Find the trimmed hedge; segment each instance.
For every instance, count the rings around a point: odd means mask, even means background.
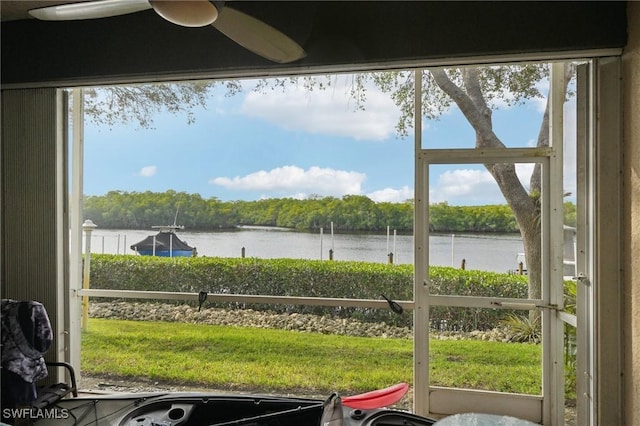
[[[395,300],[413,300],[413,265],[391,265],[380,263],[286,259],[232,258],[202,257],[167,258],[142,256],[93,254],[91,264],[91,288],[156,291],[225,293],[232,294],[293,296],[374,299],[381,300],[381,293]],[[523,276],[477,271],[468,271],[445,267],[430,267],[431,294],[447,294],[523,298],[527,298],[527,277]],[[263,305],[236,303],[217,303],[207,302],[206,306],[304,313],[356,318],[363,321],[382,322],[398,326],[412,326],[413,317],[409,311],[399,316],[388,309],[350,308],[285,305]],[[431,327],[444,331],[461,331],[493,329],[509,312],[504,310],[431,307]]]

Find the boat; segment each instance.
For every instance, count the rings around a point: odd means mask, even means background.
[[[176,231],[184,228],[184,226],[179,226],[175,225],[157,226],[151,227],[160,231],[157,234],[149,236],[141,241],[130,246],[130,248],[140,255],[147,256],[172,257],[189,257],[196,256],[196,248],[190,246],[176,235]]]
[[[387,388],[358,395],[342,397],[333,392],[327,399],[311,399],[286,396],[273,396],[242,394],[225,394],[168,392],[101,395],[87,395],[59,400],[51,411],[55,416],[35,420],[34,425],[61,426],[84,424],[98,426],[140,426],[144,425],[203,426],[257,425],[306,426],[328,425],[333,426],[373,426],[410,424],[417,426],[430,426],[436,423],[435,419],[420,416],[387,406],[396,402],[406,394],[407,384],[400,384]]]
[[[439,420],[419,415],[387,405],[397,402],[406,392],[407,384],[400,384],[392,387],[352,396],[341,397],[335,392],[325,399],[311,399],[288,396],[268,396],[264,395],[167,392],[100,395],[87,395],[59,400],[50,408],[34,412],[45,413],[32,419],[35,426],[74,426],[81,424],[96,426],[260,426],[385,426],[390,425],[443,426],[491,425],[534,426],[538,424],[509,416],[478,413],[466,413],[447,416]]]

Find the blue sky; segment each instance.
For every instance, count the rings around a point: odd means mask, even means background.
[[[224,97],[224,89],[214,91],[208,100],[207,108],[195,110],[195,123],[189,125],[185,116],[162,113],[154,116],[153,130],[140,129],[133,125],[110,128],[85,122],[85,145],[84,194],[101,195],[111,190],[164,192],[169,189],[199,194],[205,198],[214,197],[224,201],[287,197],[304,198],[314,194],[324,196],[365,195],[376,201],[400,202],[413,196],[413,135],[400,139],[394,130],[400,112],[389,96],[370,86],[364,111],[357,110],[347,94],[349,79],[339,77],[331,90],[310,92],[293,84],[284,91],[270,91],[266,94],[246,90],[232,97]],[[431,174],[430,202],[445,201],[455,205],[470,205],[504,203],[493,182],[481,165],[458,165],[453,167],[435,166]],[[494,113],[494,129],[508,146],[531,146],[537,138],[542,111],[541,101],[532,101],[520,107],[503,107]],[[475,134],[457,108],[452,108],[436,121],[425,121],[423,128],[424,145],[431,148],[473,147]]]

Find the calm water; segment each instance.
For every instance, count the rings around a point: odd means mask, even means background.
[[[394,263],[399,264],[413,263],[413,236],[401,235],[394,236],[392,231],[387,235],[336,234],[332,237],[328,231],[323,234],[297,232],[280,228],[246,227],[238,231],[218,232],[195,232],[181,231],[177,234],[184,242],[196,247],[199,256],[240,257],[244,246],[246,257],[271,258],[329,259],[329,250],[333,248],[334,260],[350,260],[387,263],[389,251],[394,253]],[[517,254],[523,251],[522,241],[518,236],[508,235],[432,235],[430,239],[430,265],[460,267],[463,258],[466,262],[466,268],[500,272],[517,269]],[[155,234],[154,230],[102,230],[98,228],[92,232],[91,245],[91,253],[124,254],[136,255],[129,247],[148,236]]]

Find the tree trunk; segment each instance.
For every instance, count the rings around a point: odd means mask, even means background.
[[[529,298],[541,299],[541,238],[539,193],[529,194],[520,181],[516,173],[514,164],[484,164],[494,178],[511,209],[520,228],[525,252],[529,285],[528,288]],[[482,93],[478,74],[476,69],[466,69],[462,72],[465,90],[453,83],[444,70],[439,69],[430,71],[437,85],[448,95],[452,98],[475,130],[477,148],[502,148],[506,147],[493,131],[492,126],[492,113],[486,102]],[[547,136],[541,135],[538,140],[548,141],[548,126],[542,125],[541,132],[547,132]],[[532,177],[532,181],[540,182],[539,177]],[[540,174],[540,169],[536,168],[533,175]]]

